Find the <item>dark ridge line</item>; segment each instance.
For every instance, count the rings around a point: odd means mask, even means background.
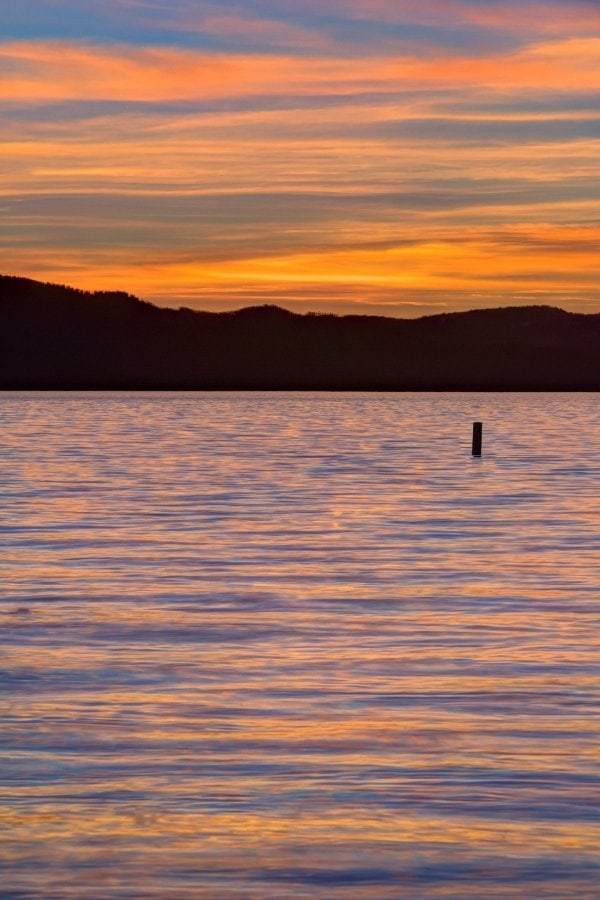
[[[469,315],[499,314],[524,310],[543,310],[568,317],[600,318],[600,313],[577,313],[549,304],[505,305],[498,307],[476,307],[466,310],[432,313],[417,317],[402,317],[360,313],[351,313],[341,314],[317,311],[297,312],[273,303],[246,305],[233,310],[216,311],[192,308],[184,305],[177,307],[163,307],[125,291],[90,291],[55,282],[43,282],[23,276],[5,275],[0,274],[0,292],[10,284],[52,289],[71,296],[75,299],[86,298],[104,300],[119,299],[136,303],[162,313],[182,313],[194,316],[219,317],[243,316],[247,314],[282,314],[289,317],[304,318],[315,318],[325,320],[367,320],[409,323],[444,319]]]
[[[92,292],[15,276],[0,276],[0,389],[107,390],[331,390],[375,391],[496,390],[600,390],[600,313],[575,313],[547,305],[512,306],[433,314],[411,319],[359,314],[297,313],[273,304],[220,312],[159,307],[125,292]]]

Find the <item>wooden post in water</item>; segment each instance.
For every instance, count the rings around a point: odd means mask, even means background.
[[[483,424],[482,422],[473,422],[472,454],[474,456],[482,456],[482,446]]]

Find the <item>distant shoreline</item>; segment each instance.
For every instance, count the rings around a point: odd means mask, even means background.
[[[600,390],[600,314],[580,314],[546,306],[504,307],[405,319],[355,315],[297,314],[276,306],[250,307],[231,312],[216,313],[158,307],[125,293],[92,293],[11,276],[0,276],[0,391],[236,391],[395,392],[575,392]]]
[[[75,393],[98,394],[121,394],[125,393],[138,394],[233,394],[401,394],[444,394],[448,393],[465,394],[478,394],[482,393],[495,394],[526,393],[536,394],[577,393],[600,393],[600,387],[593,388],[577,387],[502,388],[454,387],[419,388],[412,387],[392,389],[380,388],[324,388],[252,387],[168,387],[154,386],[150,387],[122,386],[71,387],[42,385],[37,387],[33,386],[0,386],[0,394],[34,393],[47,394],[68,394]]]

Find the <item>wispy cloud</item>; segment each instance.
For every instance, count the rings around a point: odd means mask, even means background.
[[[597,65],[600,48],[600,38],[581,38],[539,44],[522,51],[481,59],[446,57],[424,60],[403,56],[351,59],[307,59],[291,56],[230,56],[170,48],[106,47],[59,42],[16,42],[0,45],[0,59],[5,73],[0,88],[0,99],[15,101],[110,100],[142,102],[219,99],[260,94],[285,95],[293,91],[308,94],[340,94],[380,91],[392,92],[417,87],[512,89],[600,89],[600,70]]]
[[[358,309],[417,314],[432,309],[515,302],[558,302],[575,308],[600,309],[594,254],[598,243],[597,184],[600,17],[595,3],[548,0],[528,3],[482,0],[242,0],[214,3],[186,0],[106,0],[102,5],[69,0],[24,0],[8,12],[0,52],[0,111],[4,122],[0,147],[1,269],[91,287],[123,287],[163,302],[223,306],[278,299],[301,308]]]

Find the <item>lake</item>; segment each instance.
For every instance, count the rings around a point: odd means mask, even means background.
[[[600,407],[597,394],[341,393],[0,393],[1,513],[0,603],[3,707],[0,816],[3,898],[277,898],[598,897],[600,829],[599,711],[600,685]],[[484,420],[484,456],[470,456],[471,424]]]

